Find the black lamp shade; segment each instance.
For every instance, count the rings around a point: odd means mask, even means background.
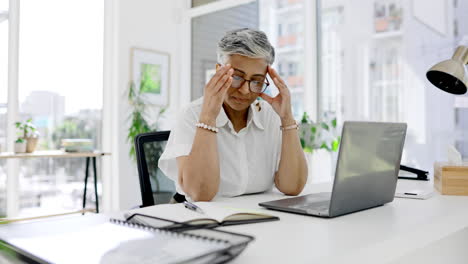
[[[464,94],[467,92],[468,80],[468,74],[466,71],[465,66],[468,62],[468,47],[464,46],[459,46],[455,51],[451,59],[446,60],[436,64],[427,71],[426,75],[427,79],[435,86],[444,91],[450,93],[458,95]]]
[[[467,91],[467,86],[461,81],[457,78],[450,74],[445,72],[435,70],[431,70],[427,72],[426,76],[427,78],[433,85],[446,92],[454,94],[459,95],[465,94]]]

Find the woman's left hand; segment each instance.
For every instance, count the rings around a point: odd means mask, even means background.
[[[279,91],[278,95],[274,97],[270,97],[269,95],[263,93],[259,96],[269,103],[277,114],[278,114],[282,121],[283,125],[290,125],[289,123],[294,122],[294,118],[292,114],[291,103],[291,99],[290,92],[288,88],[284,82],[278,74],[272,67],[268,67],[268,73],[273,80],[275,84]]]

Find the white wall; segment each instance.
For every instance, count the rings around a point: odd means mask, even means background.
[[[118,125],[116,133],[118,140],[117,152],[119,168],[116,174],[110,177],[118,177],[118,190],[117,196],[119,196],[118,209],[126,209],[141,204],[138,174],[135,163],[128,157],[129,145],[126,139],[129,125],[128,118],[130,109],[125,97],[130,79],[130,53],[132,47],[136,47],[170,53],[170,78],[169,82],[170,92],[170,108],[177,109],[179,104],[180,70],[181,29],[182,17],[186,0],[173,0],[169,1],[157,0],[119,0],[116,8],[118,24],[116,31],[117,37],[115,62],[118,66],[117,73],[114,78],[117,85],[116,91],[119,95],[118,106]]]

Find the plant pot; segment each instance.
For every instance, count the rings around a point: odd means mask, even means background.
[[[28,137],[30,138],[26,138],[26,143],[27,141],[26,147],[26,151],[27,153],[31,153],[35,151],[38,141],[39,138],[37,137]]]
[[[313,184],[325,182],[332,182],[334,175],[334,167],[333,157],[332,153],[326,150],[322,149],[314,149],[312,153],[305,153],[307,161],[308,169],[308,179],[307,184]]]
[[[14,148],[15,153],[25,153],[26,151],[26,144],[27,146],[26,142],[20,142],[22,143],[16,142],[15,141]]]

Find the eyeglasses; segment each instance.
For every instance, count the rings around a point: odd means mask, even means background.
[[[247,80],[240,76],[236,75],[232,75],[233,80],[232,81],[231,87],[236,88],[240,88],[246,81],[248,82],[250,91],[256,93],[263,93],[269,85],[268,79],[262,80]]]

